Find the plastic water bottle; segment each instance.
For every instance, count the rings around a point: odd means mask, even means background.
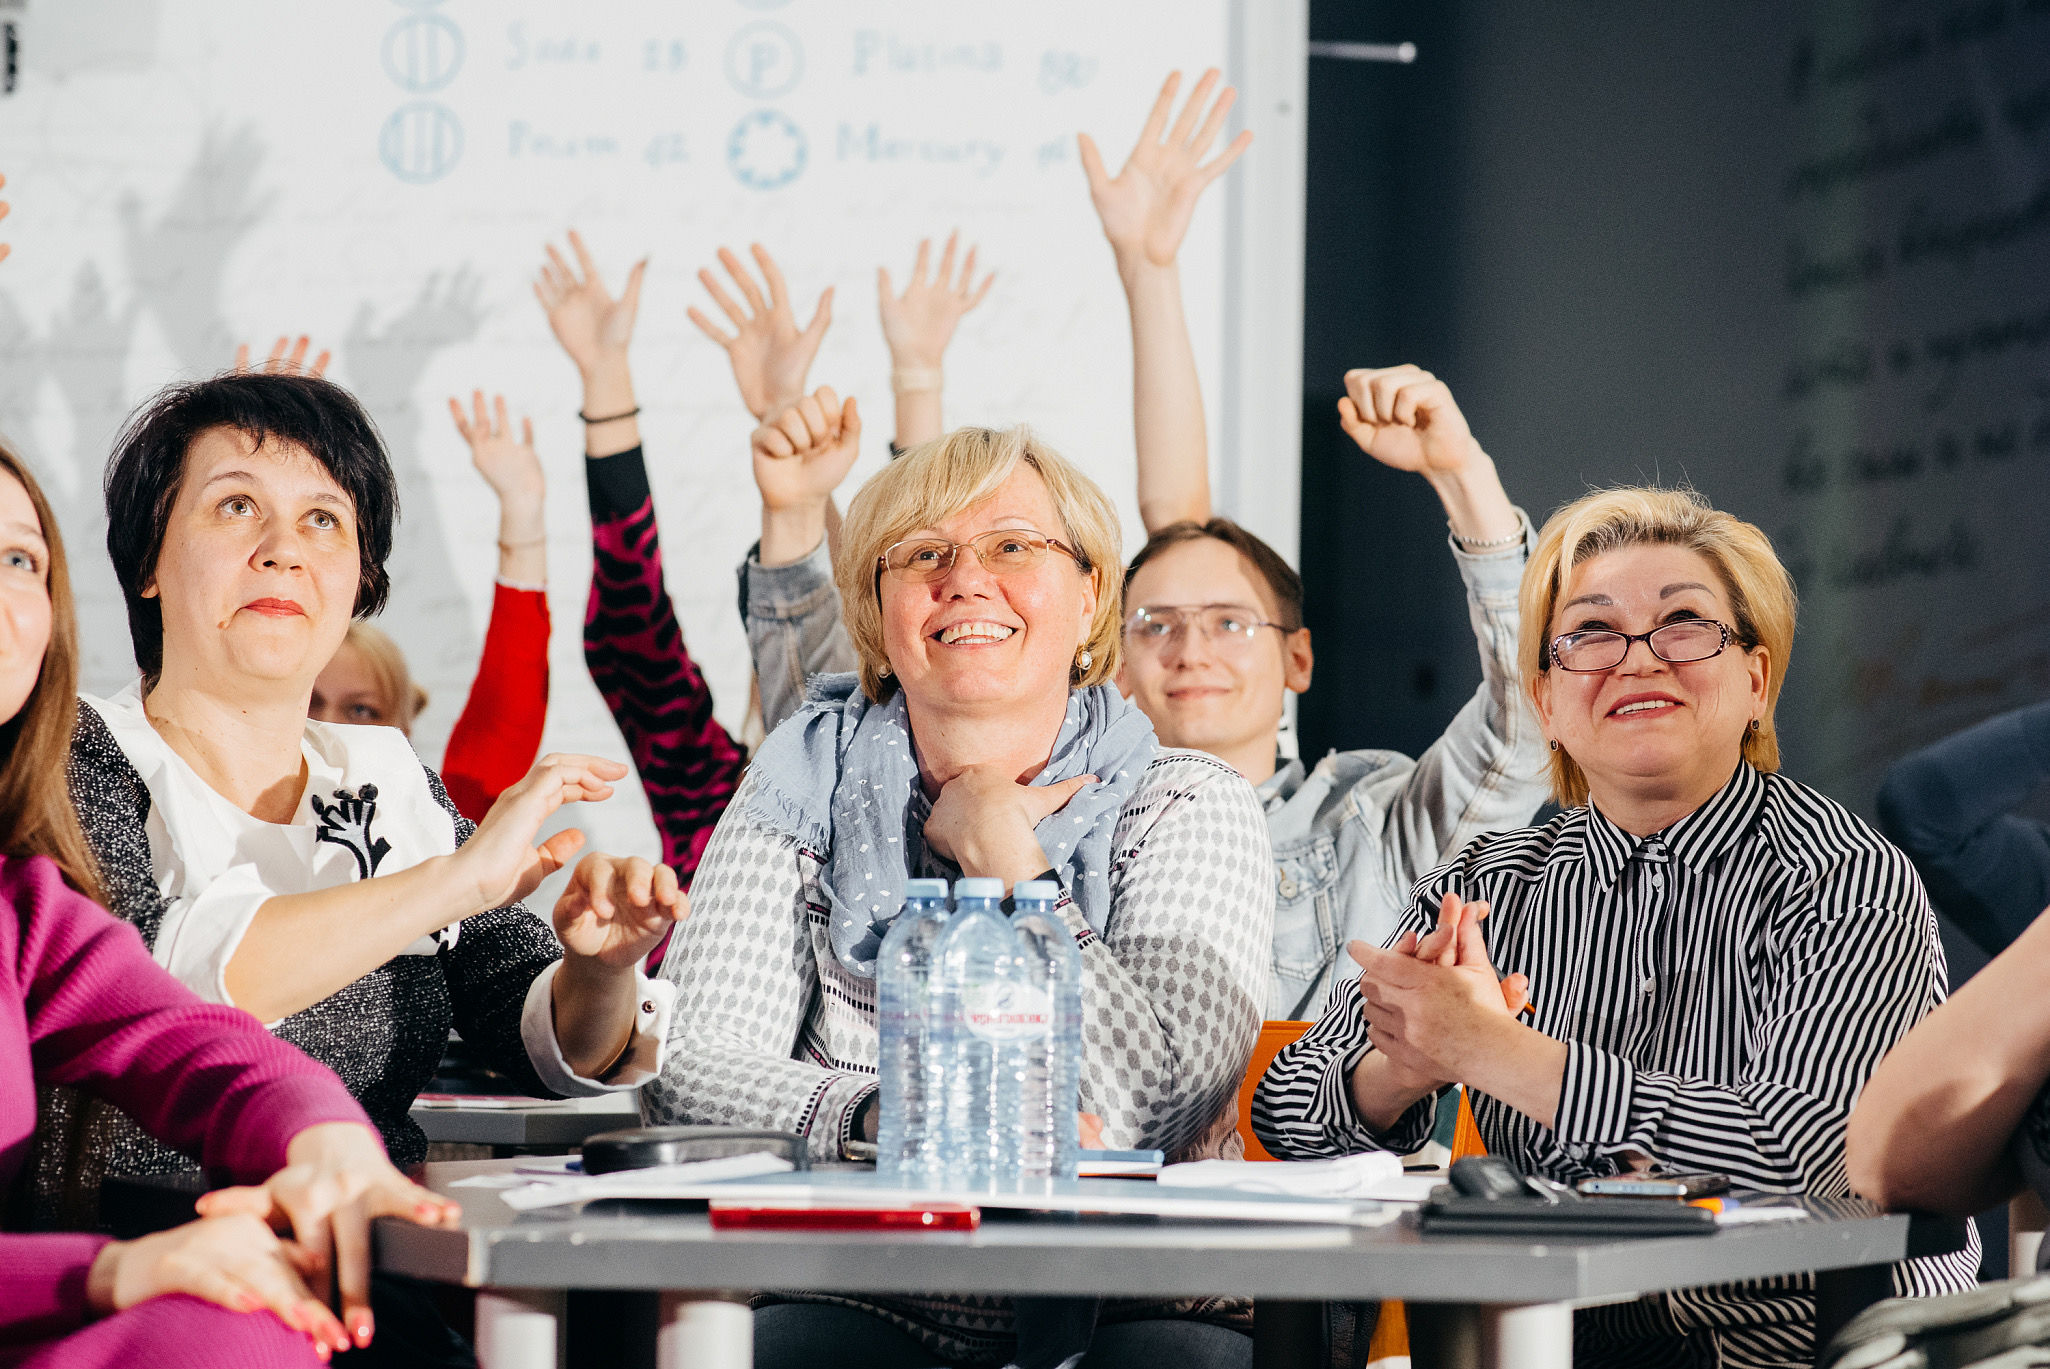
[[[944,1035],[944,1121],[941,1143],[946,1188],[988,1191],[1009,1180],[1014,1149],[1004,1132],[1015,1129],[1015,1108],[1007,1118],[999,1057],[1006,1036],[1005,1001],[1018,969],[1015,937],[1000,908],[1004,885],[997,879],[967,878],[955,884],[955,912],[941,938],[932,981],[933,1008]]]
[[[1020,998],[1045,1003],[1046,1031],[1020,1037],[1024,1058],[1018,1112],[1021,1123],[1016,1168],[1020,1186],[1042,1188],[1054,1180],[1077,1177],[1079,1144],[1078,1124],[1081,1048],[1081,956],[1073,936],[1053,910],[1061,890],[1055,882],[1034,880],[1018,883],[1013,890],[1012,926],[1022,964]]]
[[[940,1113],[935,1082],[940,1076],[938,1053],[942,1046],[930,1009],[930,978],[938,943],[948,920],[947,886],[944,880],[911,879],[907,884],[905,901],[882,944],[876,963],[879,1045],[878,1172],[886,1179],[907,1187],[937,1186],[941,1178],[939,1137]]]

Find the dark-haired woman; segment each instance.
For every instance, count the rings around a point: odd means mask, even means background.
[[[362,1111],[333,1076],[235,1011],[202,1003],[153,962],[133,931],[92,903],[92,860],[70,804],[46,779],[64,761],[76,708],[77,639],[63,548],[48,506],[26,469],[0,446],[0,904],[0,1096],[0,1188],[15,1179],[35,1131],[37,1086],[68,1084],[109,1100],[145,1121],[152,1134],[204,1158],[210,1170],[258,1186],[208,1195],[201,1220],[130,1242],[78,1234],[0,1234],[0,1365],[95,1369],[99,1366],[310,1366],[336,1351],[369,1343],[373,1328],[361,1295],[369,1264],[364,1224],[379,1213],[438,1223],[455,1210],[395,1172]],[[305,1251],[334,1249],[345,1303],[339,1320],[307,1288]],[[283,1242],[262,1219],[281,1214],[298,1243]]]
[[[587,855],[547,924],[518,902],[582,843],[572,830],[535,845],[541,824],[565,803],[605,799],[625,767],[589,756],[546,756],[475,825],[464,820],[397,730],[320,724],[306,717],[312,685],[355,617],[382,607],[397,501],[389,460],[361,406],[333,383],[305,376],[233,374],[164,391],[121,436],[107,474],[108,544],[127,602],[141,680],[117,696],[81,707],[70,763],[71,791],[115,911],[139,928],[158,961],[203,998],[244,1008],[343,1077],[402,1166],[422,1161],[426,1145],[407,1108],[439,1060],[451,1023],[493,1064],[535,1094],[588,1094],[635,1087],[655,1070],[671,991],[640,977],[636,962],[686,908],[671,872],[643,861]],[[92,1195],[102,1174],[161,1170],[182,1164],[117,1115],[85,1113],[60,1097],[49,1109],[41,1196]]]

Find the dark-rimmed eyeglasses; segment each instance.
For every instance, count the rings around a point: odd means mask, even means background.
[[[1133,609],[1123,625],[1127,642],[1157,652],[1183,641],[1192,624],[1210,645],[1230,652],[1248,649],[1262,628],[1271,628],[1284,634],[1293,630],[1283,625],[1259,619],[1242,607],[1229,605],[1207,605],[1187,607],[1152,606]]]
[[[891,545],[877,558],[878,578],[885,569],[915,581],[931,583],[952,571],[959,553],[967,549],[992,575],[1003,576],[1028,571],[1044,560],[1050,550],[1056,550],[1071,558],[1085,573],[1091,566],[1080,552],[1057,539],[1044,537],[1025,529],[998,529],[982,534],[961,543],[925,538],[908,539]]]
[[[1557,635],[1548,645],[1546,665],[1577,673],[1596,673],[1622,666],[1633,643],[1643,641],[1658,659],[1669,664],[1683,664],[1709,659],[1721,653],[1734,638],[1731,629],[1718,621],[1703,619],[1682,619],[1640,634],[1629,634],[1607,629],[1594,629]]]

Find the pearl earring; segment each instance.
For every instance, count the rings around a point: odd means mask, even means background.
[[[1085,672],[1089,670],[1093,662],[1093,654],[1086,646],[1078,651],[1075,663],[1077,669]]]

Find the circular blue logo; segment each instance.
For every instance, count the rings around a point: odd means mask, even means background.
[[[456,24],[441,14],[418,13],[402,19],[389,30],[382,45],[383,66],[391,79],[405,90],[417,94],[428,94],[449,85],[460,69],[466,52],[463,34]]]
[[[786,94],[796,85],[803,72],[804,60],[802,48],[795,34],[781,24],[766,20],[749,24],[737,31],[729,41],[725,54],[725,72],[730,82],[742,95],[752,99],[770,99]]]
[[[379,156],[389,170],[402,181],[424,185],[444,177],[459,160],[463,149],[463,128],[451,110],[433,101],[413,101],[394,112],[383,125],[379,137]]]
[[[758,190],[773,190],[789,184],[804,170],[808,153],[808,143],[802,130],[780,111],[762,108],[744,116],[730,135],[727,147],[729,165],[739,183]]]

